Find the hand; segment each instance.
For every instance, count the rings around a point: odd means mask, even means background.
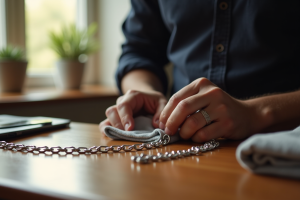
[[[154,91],[148,92],[144,92],[133,90],[129,90],[126,94],[118,98],[116,105],[109,107],[106,112],[107,119],[103,121],[99,124],[99,128],[102,133],[104,133],[104,126],[112,126],[118,128],[122,130],[133,130],[134,126],[134,121],[133,117],[138,114],[144,112],[148,114],[155,115],[153,116],[152,125],[156,128],[158,128],[158,123],[160,114],[167,102],[167,101],[163,94],[159,92]]]
[[[222,137],[233,139],[242,139],[254,133],[260,128],[256,122],[259,118],[259,111],[245,101],[238,100],[232,97],[205,78],[201,78],[196,80],[173,95],[161,113],[160,118],[160,128],[165,130],[167,134],[172,135],[176,133],[179,127],[180,129],[180,136],[184,139],[191,139],[196,142],[203,142],[212,139]],[[204,117],[201,112],[196,112],[203,109],[209,114],[212,124],[207,125]]]

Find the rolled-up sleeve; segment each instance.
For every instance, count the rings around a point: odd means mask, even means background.
[[[119,64],[117,69],[116,76],[117,85],[121,94],[122,94],[121,87],[121,81],[125,74],[136,69],[146,69],[157,75],[163,85],[164,91],[166,93],[168,81],[164,69],[164,67],[169,61],[167,57],[167,47],[170,35],[170,33],[167,29],[162,19],[160,9],[157,1],[151,0],[131,0],[132,7],[125,21],[122,26],[122,29],[126,40],[122,46],[122,53],[119,60]]]

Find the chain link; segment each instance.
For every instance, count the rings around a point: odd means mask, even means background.
[[[164,135],[163,138],[156,142],[138,144],[128,145],[99,146],[93,146],[89,148],[87,147],[79,147],[77,148],[72,146],[63,148],[59,146],[52,147],[44,146],[37,147],[33,145],[27,145],[21,144],[9,143],[5,141],[0,141],[0,149],[23,152],[24,153],[30,153],[39,154],[43,153],[48,155],[55,154],[65,155],[70,154],[76,155],[81,154],[92,154],[114,152],[118,152],[122,151],[127,152],[134,151],[140,151],[144,149],[150,150],[148,149],[156,148],[167,145],[170,141],[170,137],[168,135]],[[159,153],[155,156],[151,155],[141,154],[136,156],[132,156],[131,160],[138,163],[149,163],[155,161],[166,161],[171,159],[175,159],[198,154],[206,151],[211,150],[219,146],[219,142],[212,140],[200,146],[194,146],[187,150],[178,150],[177,152],[173,151],[171,153],[167,152],[165,154]]]
[[[134,162],[145,164],[147,164],[153,162],[164,161],[168,161],[172,159],[176,159],[186,157],[188,156],[200,154],[200,153],[215,149],[216,148],[219,146],[219,142],[215,141],[216,140],[212,140],[200,146],[194,146],[187,150],[180,150],[168,152],[163,153],[165,154],[159,153],[157,155],[153,155],[141,154],[136,156],[132,156],[131,159]]]
[[[134,151],[140,151],[144,149],[148,149],[157,148],[164,145],[168,144],[170,142],[170,138],[168,135],[164,135],[159,141],[155,142],[138,144],[128,145],[124,145],[102,146],[93,146],[89,148],[87,147],[79,147],[77,148],[72,146],[63,148],[59,146],[52,147],[44,146],[37,147],[33,145],[27,145],[21,144],[9,143],[5,141],[0,141],[0,149],[2,149],[14,151],[18,151],[26,153],[33,153],[38,154],[42,153],[49,154],[84,154],[94,154],[99,153],[118,152],[122,151],[127,152]]]

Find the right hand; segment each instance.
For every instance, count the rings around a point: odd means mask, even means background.
[[[106,114],[107,118],[99,124],[99,128],[102,133],[104,133],[104,126],[112,126],[120,129],[128,131],[133,130],[135,125],[134,122],[134,116],[135,116],[141,113],[151,114],[153,117],[152,124],[154,128],[159,128],[159,123],[158,125],[160,115],[163,109],[167,103],[167,100],[163,94],[159,92],[155,91],[150,91],[144,92],[133,90],[128,90],[124,95],[119,97],[117,101],[116,105],[110,107],[106,110]]]

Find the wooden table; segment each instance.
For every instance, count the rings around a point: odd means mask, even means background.
[[[127,152],[102,154],[82,155],[77,156],[71,155],[66,156],[25,153],[0,149],[0,199],[131,199],[227,199],[282,199],[300,199],[300,181],[296,180],[276,177],[254,175],[242,168],[237,162],[235,156],[235,151],[239,142],[233,141],[221,141],[220,147],[212,152],[206,152],[201,155],[165,162],[152,163],[147,165],[133,163],[129,158],[137,152]],[[113,141],[99,133],[97,124],[71,123],[70,129],[63,129],[45,133],[32,135],[12,140],[10,142],[41,146],[61,146],[90,147],[94,145],[108,145],[133,144],[133,142]],[[186,141],[156,149],[145,151],[145,153],[153,153],[182,149],[187,149],[194,144]]]

